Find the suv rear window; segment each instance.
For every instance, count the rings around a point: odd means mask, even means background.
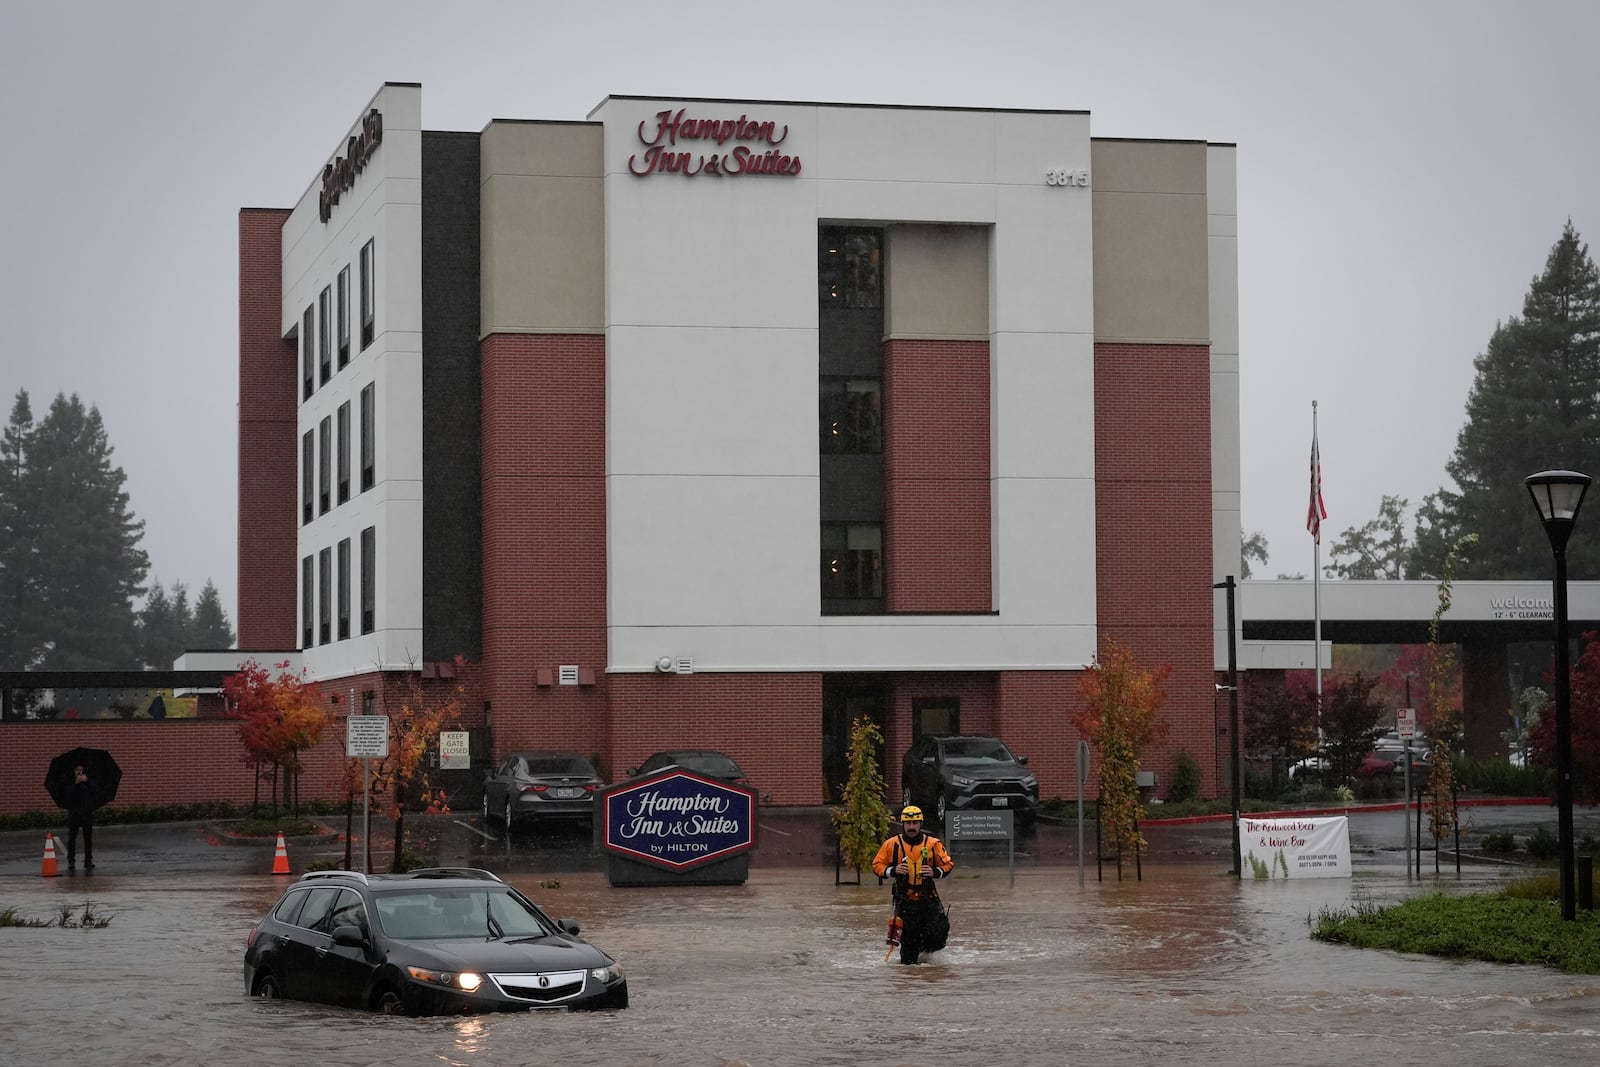
[[[577,757],[542,757],[526,759],[528,773],[535,775],[562,775],[571,776],[590,775],[592,771],[587,762]]]

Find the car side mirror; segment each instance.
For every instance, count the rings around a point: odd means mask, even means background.
[[[639,776],[640,770],[637,766],[629,769],[626,773],[628,777],[634,777]]]
[[[1028,757],[1024,756],[1017,757],[1017,762],[1021,765],[1026,766],[1029,761]]]
[[[927,755],[922,758],[922,763],[928,765],[932,765],[937,761],[933,755]]]
[[[557,921],[557,925],[565,932],[575,936],[579,934],[580,930],[580,925],[576,920],[569,918],[565,918]]]
[[[361,947],[367,944],[367,939],[359,928],[355,925],[345,924],[334,928],[331,935],[335,944],[348,947]]]

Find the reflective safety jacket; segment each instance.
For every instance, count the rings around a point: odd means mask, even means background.
[[[936,892],[928,882],[946,875],[953,869],[954,863],[942,843],[936,838],[924,833],[914,845],[901,836],[891,837],[882,844],[872,863],[873,872],[880,877],[892,876],[896,878],[895,892],[898,899],[915,902],[922,899],[925,893],[936,897]],[[908,875],[894,875],[893,871],[903,859],[907,862]]]

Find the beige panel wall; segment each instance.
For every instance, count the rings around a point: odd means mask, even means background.
[[[1092,159],[1095,326],[1096,341],[1155,343],[1210,343],[1209,310],[1206,144],[1198,142],[1140,142],[1095,139],[1090,150]]]
[[[481,134],[481,333],[599,333],[604,331],[604,207],[602,126],[592,123],[532,123],[495,121]]]
[[[989,332],[989,227],[976,226],[922,225],[905,224],[888,227],[885,237],[886,270],[885,325],[889,339],[952,339],[987,340]]]

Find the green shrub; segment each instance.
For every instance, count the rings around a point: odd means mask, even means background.
[[[1197,762],[1187,751],[1181,750],[1176,753],[1174,768],[1167,798],[1170,803],[1180,803],[1196,799],[1199,795],[1202,782],[1202,772]]]
[[[1559,872],[1551,872],[1518,879],[1500,890],[1500,895],[1512,899],[1521,899],[1547,901],[1555,901],[1559,899]]]
[[[1506,855],[1515,851],[1516,845],[1514,835],[1509,832],[1488,833],[1482,838],[1481,847],[1485,853],[1500,855]]]
[[[1555,858],[1559,853],[1559,838],[1547,827],[1541,826],[1527,838],[1527,848],[1530,855],[1536,859],[1547,860]]]
[[[1537,766],[1515,767],[1502,757],[1477,760],[1456,756],[1452,761],[1452,770],[1461,791],[1497,796],[1551,796],[1553,791],[1552,770]]]

